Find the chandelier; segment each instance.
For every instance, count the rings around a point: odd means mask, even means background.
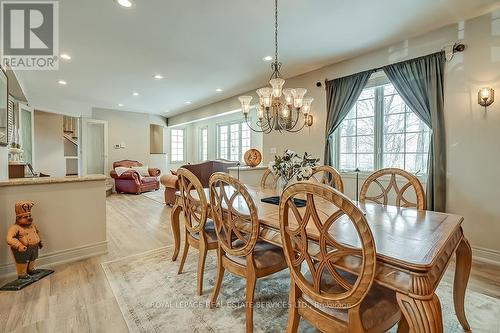
[[[281,76],[280,71],[282,63],[278,61],[278,0],[275,0],[275,55],[273,63],[271,64],[272,72],[271,78],[269,82],[271,86],[258,89],[256,92],[259,98],[259,104],[256,106],[258,119],[256,123],[259,128],[256,129],[251,126],[248,115],[252,106],[251,107],[252,96],[240,96],[239,99],[246,123],[252,131],[268,134],[275,130],[281,132],[285,131],[294,133],[299,131],[306,127],[312,126],[313,118],[310,113],[311,107],[313,101],[313,97],[305,97],[307,90],[303,88],[283,88],[285,81]]]

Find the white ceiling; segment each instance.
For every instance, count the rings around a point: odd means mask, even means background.
[[[16,71],[17,76],[29,102],[37,108],[63,113],[88,114],[92,107],[120,109],[119,103],[123,104],[122,110],[155,113],[169,117],[264,85],[270,74],[269,64],[261,59],[274,53],[273,14],[274,0],[135,0],[136,6],[130,10],[120,7],[112,0],[60,0],[60,50],[73,56],[71,61],[61,63],[59,71]],[[285,79],[364,52],[465,19],[479,15],[489,10],[499,0],[280,0],[280,60],[284,63],[283,72]],[[153,80],[155,73],[165,75],[163,80]],[[69,83],[62,87],[56,82],[62,79]],[[224,92],[216,93],[215,88],[222,88]],[[140,96],[131,96],[135,90]]]

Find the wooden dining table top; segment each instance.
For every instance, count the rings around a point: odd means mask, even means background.
[[[364,213],[374,238],[378,260],[397,266],[415,271],[426,271],[432,268],[440,257],[443,250],[461,227],[463,217],[453,214],[428,211],[419,211],[413,208],[402,208],[366,202],[367,203],[355,203]],[[275,189],[264,189],[255,186],[245,185],[255,204],[264,239],[280,245],[281,241],[280,235],[279,206],[260,201],[264,198],[279,195]],[[347,245],[357,247],[359,239],[351,223],[345,216],[331,226],[329,232],[336,240]],[[320,215],[329,216],[335,212],[334,206],[325,202],[324,204],[315,202]],[[316,227],[311,224],[308,228],[308,236],[318,234]],[[241,200],[240,204],[235,204],[235,208],[241,207],[242,213],[246,208],[246,204]],[[210,205],[210,189],[204,189],[207,200]],[[299,208],[300,211],[306,208]]]

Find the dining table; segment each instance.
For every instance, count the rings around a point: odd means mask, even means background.
[[[470,245],[464,234],[462,227],[463,217],[458,215],[431,211],[423,211],[412,208],[404,208],[367,202],[355,202],[364,214],[372,233],[375,242],[377,262],[374,282],[394,291],[400,308],[408,326],[401,328],[401,332],[428,333],[443,333],[443,320],[440,302],[435,292],[449,264],[455,255],[455,273],[453,287],[453,299],[456,316],[464,330],[470,331],[470,326],[466,317],[464,304],[465,294],[471,269],[472,253]],[[262,202],[261,199],[280,195],[276,189],[245,185],[256,206],[260,227],[260,238],[275,245],[281,246],[280,222],[278,205]],[[171,211],[171,224],[175,243],[172,261],[176,260],[179,252],[181,231],[180,218],[183,207],[179,192],[177,192],[177,199]],[[336,262],[334,266],[354,274],[359,273],[362,258],[352,255]],[[335,232],[336,240],[351,246],[356,246],[357,242],[356,234],[339,224],[340,229]],[[204,189],[207,200],[210,206],[210,189]],[[312,229],[310,233],[314,239],[314,233]]]

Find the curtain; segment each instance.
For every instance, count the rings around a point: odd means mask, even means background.
[[[325,140],[324,165],[332,165],[333,161],[332,154],[332,135],[355,104],[371,75],[375,71],[371,70],[332,80],[326,82],[327,100],[327,114]]]
[[[427,209],[444,212],[446,208],[446,154],[444,120],[444,86],[445,52],[440,52],[430,55],[386,66],[382,68],[404,101],[412,110],[431,130],[431,139],[429,151],[426,198],[427,196]]]

